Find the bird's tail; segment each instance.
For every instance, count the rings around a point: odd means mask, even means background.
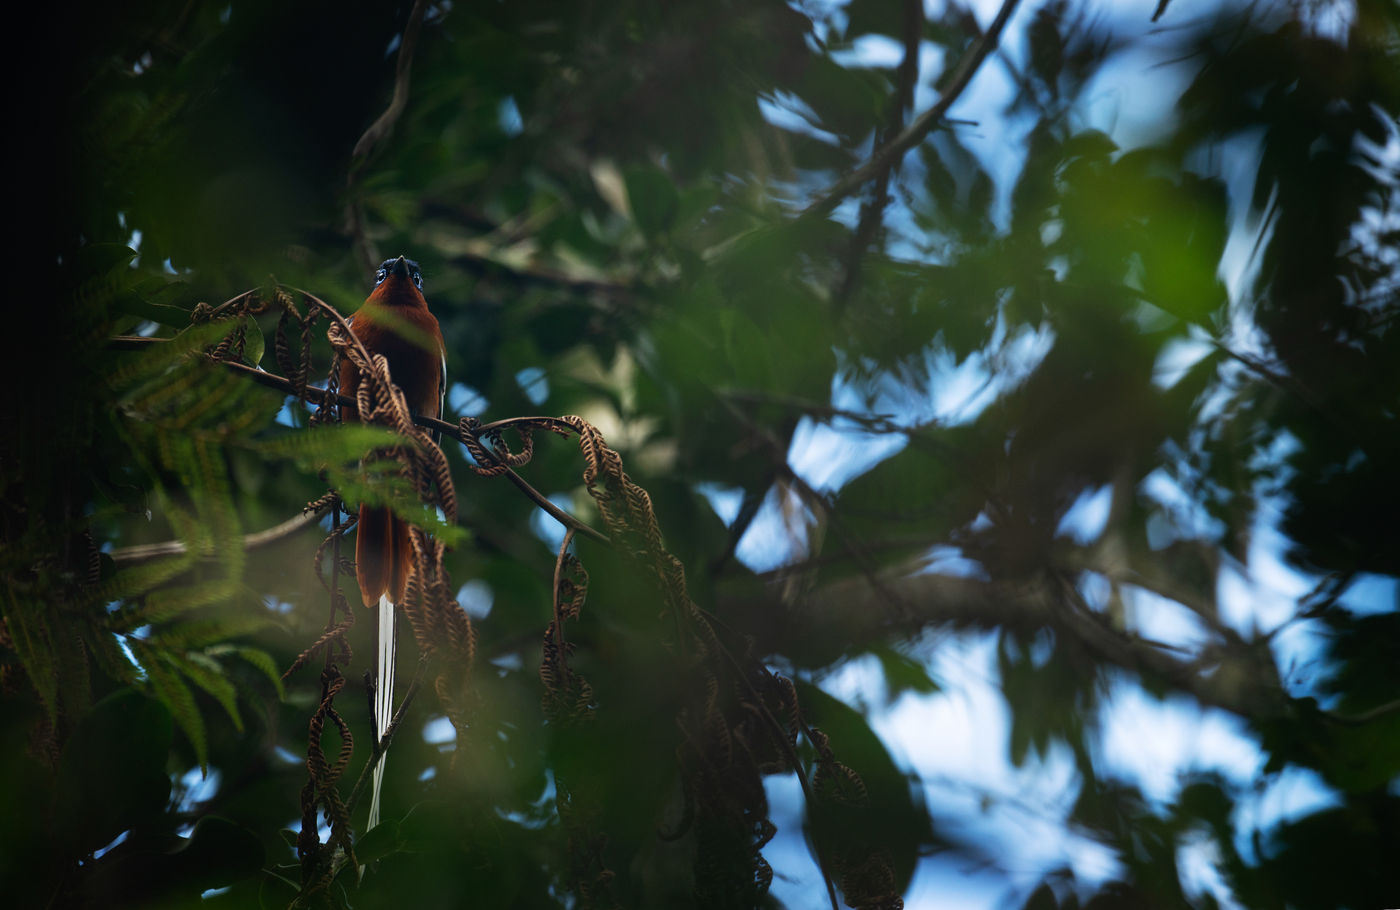
[[[413,560],[413,554],[408,523],[385,507],[360,505],[356,542],[356,574],[365,607],[373,607],[385,591],[392,603],[402,602]]]
[[[394,708],[393,690],[396,649],[396,628],[395,605],[386,595],[381,595],[378,606],[378,660],[377,681],[374,696],[374,713],[375,735],[377,739],[382,739],[389,727]],[[387,755],[381,755],[372,773],[372,788],[369,814],[366,831],[373,829],[380,822],[381,787]]]
[[[380,739],[385,735],[393,715],[396,642],[396,620],[395,605],[403,600],[412,561],[412,547],[407,523],[386,508],[360,505],[356,544],[356,574],[365,605],[378,607],[378,647],[377,680],[374,698],[375,739]],[[386,756],[381,756],[373,771],[370,810],[366,831],[380,822],[381,792]]]

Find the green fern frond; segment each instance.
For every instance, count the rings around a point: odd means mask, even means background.
[[[197,686],[219,702],[231,719],[236,729],[242,732],[244,728],[238,709],[236,688],[226,675],[223,668],[215,659],[200,651],[187,651],[182,654],[175,652],[166,652],[164,656],[169,664]]]
[[[236,580],[229,578],[219,578],[173,588],[163,588],[151,591],[140,606],[122,613],[121,631],[129,631],[144,625],[166,622],[184,613],[225,602],[233,598],[242,588]]]
[[[14,649],[32,685],[40,697],[51,723],[56,722],[59,708],[57,661],[52,639],[53,628],[44,603],[29,599],[16,590],[11,582],[5,617]]]
[[[207,773],[207,737],[203,718],[199,710],[193,694],[177,672],[170,666],[161,650],[139,640],[132,640],[132,647],[138,661],[147,672],[147,682],[152,692],[158,700],[165,704],[193,747],[200,767]]]
[[[98,667],[113,679],[121,683],[132,684],[138,680],[138,669],[122,649],[119,643],[119,637],[113,629],[90,625],[84,629],[84,638],[88,651],[93,657]]]
[[[263,650],[246,646],[222,644],[207,647],[204,653],[212,657],[222,657],[226,655],[235,655],[250,664],[265,675],[274,685],[279,700],[285,699],[285,691],[279,669],[271,656]]]
[[[184,623],[159,632],[158,640],[163,647],[173,650],[202,648],[211,645],[223,643],[228,639],[246,635],[274,624],[274,619],[265,613],[246,613],[242,614]]]
[[[216,322],[189,327],[175,336],[132,357],[116,361],[122,365],[107,374],[108,382],[113,389],[125,393],[120,400],[124,404],[131,405],[137,393],[133,386],[164,376],[171,368],[189,354],[216,343],[229,333],[232,327],[231,323]]]
[[[372,450],[408,443],[405,439],[389,429],[365,424],[349,424],[336,427],[318,428],[289,433],[270,439],[256,440],[249,445],[252,450],[268,458],[290,458],[301,468],[314,471],[328,464],[353,463]]]

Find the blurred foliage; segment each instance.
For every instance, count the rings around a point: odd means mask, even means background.
[[[38,14],[27,78],[41,127],[16,140],[17,262],[0,456],[0,726],[0,876],[13,906],[776,906],[761,853],[772,837],[801,840],[853,907],[896,906],[928,854],[945,853],[1003,874],[1010,906],[1376,907],[1395,903],[1400,832],[1400,604],[1355,601],[1400,581],[1400,272],[1400,7],[1378,0],[1173,5],[1117,4],[1111,17],[1078,0],[1026,3],[973,85],[996,70],[1012,89],[975,124],[950,119],[829,216],[803,210],[906,125],[985,34],[959,4],[827,3],[302,3],[138,1]],[[312,668],[279,677],[327,628],[329,563],[316,562],[327,521],[246,550],[245,536],[289,520],[334,485],[352,499],[408,495],[355,466],[385,435],[310,426],[307,406],[201,355],[286,373],[275,313],[204,322],[195,307],[275,282],[308,289],[348,314],[365,295],[371,255],[405,252],[418,259],[449,349],[449,415],[580,415],[601,431],[653,506],[666,549],[577,538],[582,609],[555,608],[553,525],[509,482],[474,475],[463,447],[447,445],[461,509],[446,568],[477,619],[470,736],[443,744],[434,692],[419,694],[389,755],[383,826],[357,836],[328,890],[308,893],[295,847],[309,718],[323,697]],[[819,686],[829,672],[872,658],[889,700],[940,697],[932,661],[961,632],[993,638],[1014,766],[1067,748],[1078,774],[1062,830],[1093,839],[1117,860],[1107,881],[1018,868],[977,840],[876,731],[880,706],[848,705]],[[1337,797],[1260,831],[1242,810],[1255,784],[1204,771],[1155,801],[1108,765],[1098,742],[1110,687],[1125,685],[1234,715],[1259,745],[1263,779],[1304,768]],[[1221,581],[1251,574],[1261,530],[1278,524],[1288,564],[1317,583],[1281,625],[1226,618]],[[1129,138],[1091,113],[1105,80],[1162,59],[1185,78],[1175,108]],[[606,528],[574,445],[544,438],[522,475],[584,521]],[[370,754],[368,705],[357,686],[373,647],[373,623],[356,622],[339,668],[352,683],[339,697],[349,787]],[[350,152],[389,102],[412,8],[422,13],[402,113],[360,162]],[[541,703],[540,640],[562,613],[573,711]],[[688,598],[734,663],[709,672],[669,622]],[[1143,633],[1144,591],[1172,601],[1199,633],[1188,648]],[[773,829],[765,786],[798,774],[805,792],[802,829]],[[843,440],[817,472],[794,467],[814,429]],[[294,353],[323,378],[331,357],[323,329]],[[1279,641],[1296,633],[1318,642],[1305,666],[1291,666]],[[871,43],[923,50],[916,65],[852,51]],[[1216,888],[1183,870],[1188,847],[1213,858]],[[1102,529],[1075,525],[1090,496],[1108,504]],[[958,408],[942,406],[955,377],[980,388]]]

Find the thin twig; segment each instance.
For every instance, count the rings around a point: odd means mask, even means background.
[[[959,63],[950,82],[937,102],[917,118],[891,142],[876,150],[867,162],[837,182],[819,199],[807,207],[800,215],[804,218],[824,215],[910,149],[922,141],[929,132],[942,121],[944,115],[966,88],[985,58],[997,45],[1000,34],[1015,8],[1019,0],[1004,0],[999,12],[987,30],[965,54]]]
[[[1326,718],[1336,723],[1347,726],[1358,726],[1366,724],[1400,710],[1400,700],[1395,700],[1368,710],[1362,713],[1349,715],[1332,712],[1323,712]]]
[[[329,505],[323,505],[318,509],[295,516],[271,528],[258,532],[248,534],[243,536],[243,550],[248,551],[263,547],[289,536],[319,520],[330,509]],[[109,555],[118,566],[142,562],[165,556],[179,555],[188,551],[188,545],[179,539],[155,543],[131,546],[111,550]]]
[[[720,389],[717,394],[734,401],[752,404],[773,405],[800,412],[804,415],[832,419],[840,418],[859,424],[872,433],[904,433],[912,428],[895,423],[895,414],[867,414],[834,407],[811,399],[743,389]]]
[[[358,778],[346,803],[346,815],[351,815],[373,770],[387,750],[408,708],[411,704],[420,688],[429,659],[426,654],[420,658],[409,686],[405,693],[401,702],[383,736],[374,741],[371,755]]]
[[[566,532],[559,548],[554,569],[552,590],[553,626],[555,642],[561,661],[565,654],[565,644],[563,636],[563,619],[559,606],[559,594],[563,571],[569,548],[575,533],[574,529],[570,528]]]
[[[899,158],[891,155],[878,170],[872,192],[862,207],[859,220],[848,251],[844,276],[833,301],[833,311],[839,315],[843,311],[859,285],[861,263],[867,249],[876,238],[882,225],[884,211],[890,200],[889,187],[894,171],[898,168]],[[918,61],[924,17],[922,0],[903,0],[903,21],[904,55],[898,69],[898,81],[888,123],[878,139],[881,146],[896,139],[904,124],[905,109],[912,107],[919,69]]]

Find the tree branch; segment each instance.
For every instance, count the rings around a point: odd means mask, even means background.
[[[607,536],[557,507],[508,466],[503,466],[506,478],[539,508],[568,528],[605,545],[610,545],[611,541]],[[236,362],[222,360],[217,363],[266,387],[295,396],[300,394],[294,383],[284,377]],[[413,422],[419,426],[439,431],[442,435],[464,443],[463,432],[458,424],[420,415],[413,415]],[[346,406],[355,406],[355,400],[340,394],[332,395],[322,388],[308,385],[304,390],[306,400],[320,404]],[[131,336],[117,336],[109,340],[109,347],[120,350],[140,350],[155,344],[163,343],[166,339]],[[522,419],[515,418],[494,422],[480,428],[479,435],[484,435],[484,430],[506,427]],[[487,456],[494,458],[490,448],[482,444]],[[524,418],[528,421],[552,420],[552,418]]]
[[[315,523],[331,509],[330,503],[312,511],[302,513],[266,530],[244,535],[243,540],[243,550],[249,551],[261,548],[294,534],[298,531]],[[138,545],[114,549],[108,554],[118,566],[134,564],[165,556],[179,555],[188,551],[188,545],[182,540],[171,540],[157,543]]]
[[[965,89],[986,57],[997,45],[1000,34],[1019,0],[1004,0],[999,12],[987,30],[965,54],[959,63],[950,82],[937,102],[917,118],[891,142],[878,149],[867,162],[840,180],[819,199],[807,207],[801,214],[802,218],[824,215],[917,144],[942,120],[944,115]]]
[[[850,577],[810,592],[796,608],[804,621],[773,630],[767,648],[789,651],[830,649],[830,642],[840,642],[847,651],[896,635],[909,635],[938,624],[987,629],[1001,627],[1024,629],[1050,628],[1073,638],[1104,662],[1161,680],[1203,703],[1248,718],[1275,716],[1286,710],[1289,699],[1274,668],[1237,647],[1219,648],[1188,661],[1176,658],[1136,636],[1108,627],[1097,615],[1067,608],[1060,592],[1051,589],[1050,581],[1010,583],[934,574],[918,574],[884,579],[878,589],[862,577]],[[888,591],[896,592],[906,609],[898,612],[889,609]]]

